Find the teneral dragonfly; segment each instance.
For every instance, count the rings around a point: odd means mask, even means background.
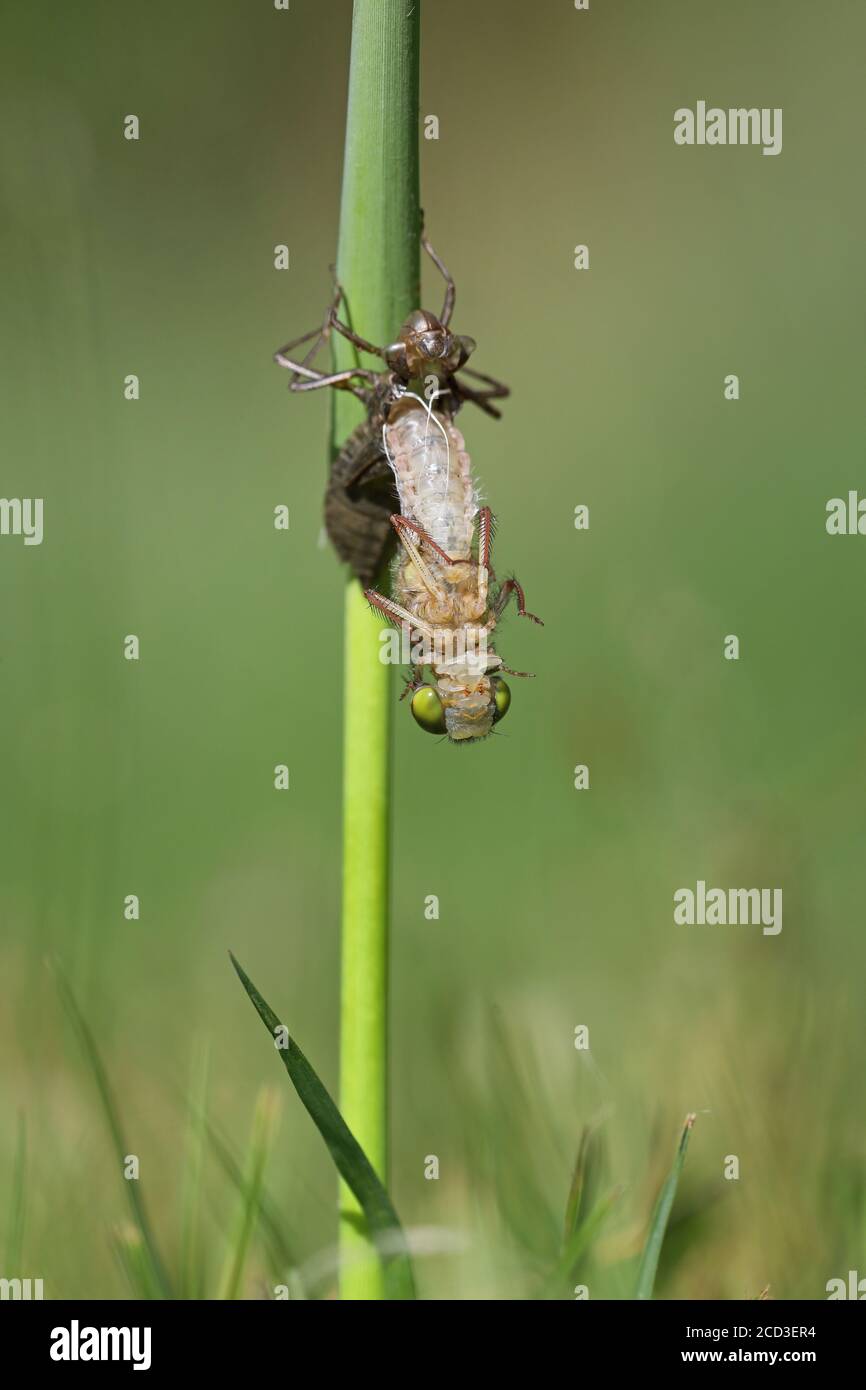
[[[513,594],[520,614],[539,624],[541,620],[526,610],[523,588],[514,577],[491,589],[493,518],[490,507],[480,505],[463,437],[448,415],[435,412],[435,403],[407,390],[391,410],[382,438],[396,481],[402,511],[390,518],[403,549],[394,563],[391,598],[371,588],[365,592],[375,609],[404,629],[411,643],[412,674],[403,695],[411,693],[411,709],[416,722],[428,732],[447,735],[452,742],[463,743],[485,738],[509,709],[512,694],[501,673],[528,675],[510,670],[493,648],[492,636],[506,605]],[[427,667],[432,673],[432,681],[424,680]]]

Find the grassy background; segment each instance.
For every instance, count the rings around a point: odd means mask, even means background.
[[[852,2],[610,4],[437,2],[424,15],[421,110],[440,116],[440,141],[422,141],[422,193],[430,234],[458,280],[457,328],[478,338],[477,364],[513,385],[501,424],[466,411],[461,426],[498,521],[497,566],[517,572],[546,628],[509,621],[499,643],[507,663],[539,674],[518,687],[502,739],[462,754],[421,734],[402,705],[395,716],[393,977],[393,1194],[405,1224],[463,1232],[468,1249],[421,1262],[418,1282],[429,1297],[525,1296],[560,1220],[581,1125],[603,1115],[613,1178],[626,1187],[588,1278],[593,1296],[618,1293],[685,1110],[700,1111],[658,1289],[666,1297],[822,1297],[827,1279],[864,1266],[863,1001],[863,540],[825,535],[824,505],[862,480],[862,195],[859,82],[866,18]],[[2,792],[0,831],[0,1180],[9,1192],[21,1111],[28,1142],[23,1268],[56,1297],[126,1297],[108,1235],[124,1215],[124,1193],[92,1088],[43,961],[60,954],[106,1055],[161,1242],[176,1252],[189,1061],[200,1039],[210,1040],[210,1114],[240,1153],[262,1080],[278,1086],[283,1109],[266,1180],[302,1261],[334,1241],[334,1178],[325,1150],[280,1075],[226,959],[231,946],[329,1083],[336,1087],[341,571],[319,541],[328,402],[289,396],[270,351],[321,318],[335,250],[351,5],[132,2],[94,3],[82,9],[12,5],[5,16],[1,115],[3,495],[45,497],[45,544],[0,539]],[[675,148],[672,111],[698,101],[784,108],[784,150]],[[694,881],[784,889],[784,930],[674,928],[672,892]],[[204,1249],[216,1274],[237,1201],[210,1154],[203,1175]],[[243,1291],[255,1294],[265,1266],[255,1241]],[[590,1026],[591,1063],[571,1045],[578,1023]],[[590,243],[590,273],[572,269],[575,243]],[[273,791],[273,765],[289,763],[291,791]],[[741,375],[741,401],[722,400],[726,373]],[[722,638],[740,635],[740,663],[722,660]],[[573,791],[572,767],[589,763],[591,790]],[[272,269],[276,242],[291,246],[291,271]],[[140,635],[141,661],[122,660],[125,634]],[[141,921],[123,920],[125,894],[141,895]],[[123,377],[140,375],[141,401],[123,401]],[[126,113],[141,117],[140,142],[121,138]],[[722,1180],[724,1155],[740,1156],[740,1182]],[[292,508],[288,535],[271,527],[279,502]],[[573,530],[576,504],[590,505],[590,531]],[[424,897],[440,895],[440,921],[425,921]],[[424,1181],[424,1156],[436,1153],[442,1177]]]

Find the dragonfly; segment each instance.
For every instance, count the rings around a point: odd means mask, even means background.
[[[473,370],[473,385],[461,378],[476,342],[449,330],[456,297],[454,281],[424,235],[421,243],[446,280],[445,300],[439,317],[420,309],[409,315],[394,343],[382,349],[362,338],[338,318],[343,293],[338,286],[322,327],[279,349],[275,360],[292,372],[291,389],[310,390],[325,386],[351,390],[364,402],[368,414],[335,459],[326,495],[326,527],[339,554],[351,564],[372,607],[402,630],[409,641],[411,672],[401,699],[411,694],[410,709],[420,728],[460,745],[485,739],[510,708],[512,694],[502,675],[530,676],[506,666],[493,647],[493,634],[510,598],[516,598],[518,614],[542,624],[526,607],[524,591],[515,577],[498,584],[492,567],[493,513],[481,501],[462,434],[453,420],[465,400],[498,417],[493,401],[509,394],[507,386]],[[341,332],[360,350],[382,357],[387,369],[380,373],[359,366],[328,374],[315,371],[311,364],[331,331]],[[394,533],[401,547],[393,569],[391,596],[371,587]],[[314,338],[313,347],[301,362],[287,353]]]

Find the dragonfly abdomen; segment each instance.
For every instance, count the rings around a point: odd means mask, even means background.
[[[385,442],[395,477],[403,515],[415,522],[453,559],[466,559],[470,557],[477,498],[471,474],[471,465],[462,435],[449,419],[428,411],[424,405],[413,397],[398,406],[385,427]]]

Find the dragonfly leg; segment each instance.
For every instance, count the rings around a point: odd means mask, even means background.
[[[504,672],[513,676],[523,678],[535,678],[535,673],[533,673],[518,671],[503,664],[498,669],[498,671]]]
[[[493,606],[494,619],[498,620],[507,604],[511,594],[515,594],[518,606],[518,615],[527,617],[539,625],[544,625],[541,619],[527,610],[525,604],[525,595],[522,587],[516,579],[512,577],[504,582],[500,589]]]
[[[480,509],[477,516],[478,544],[478,595],[479,603],[486,607],[489,580],[490,576],[490,564],[494,526],[494,519],[490,508],[486,506]]]
[[[403,691],[399,698],[401,702],[411,693],[412,693],[424,684],[423,673],[424,668],[420,665],[413,666],[411,674],[406,679]]]
[[[435,251],[425,233],[421,234],[421,245],[439,271],[446,283],[445,299],[440,317],[441,324],[447,328],[452,317],[456,295],[456,287],[453,278],[441,259]]]
[[[417,632],[431,640],[434,638],[434,629],[430,624],[422,620],[401,605],[371,589],[364,589],[364,594],[373,609],[378,611],[395,624],[401,626],[406,625],[412,631]]]
[[[417,536],[419,541],[427,544],[439,557],[445,563],[452,565],[459,562],[447,554],[423,529],[420,525],[402,514],[395,514],[391,516],[391,524],[403,541],[406,532],[411,531]]]
[[[421,555],[420,540],[430,541],[430,537],[406,517],[394,512],[391,518],[391,523],[407,555],[416,568],[418,576],[431,598],[441,604],[443,597],[442,586],[431,573],[430,568]],[[436,546],[436,550],[448,560],[445,551]]]

